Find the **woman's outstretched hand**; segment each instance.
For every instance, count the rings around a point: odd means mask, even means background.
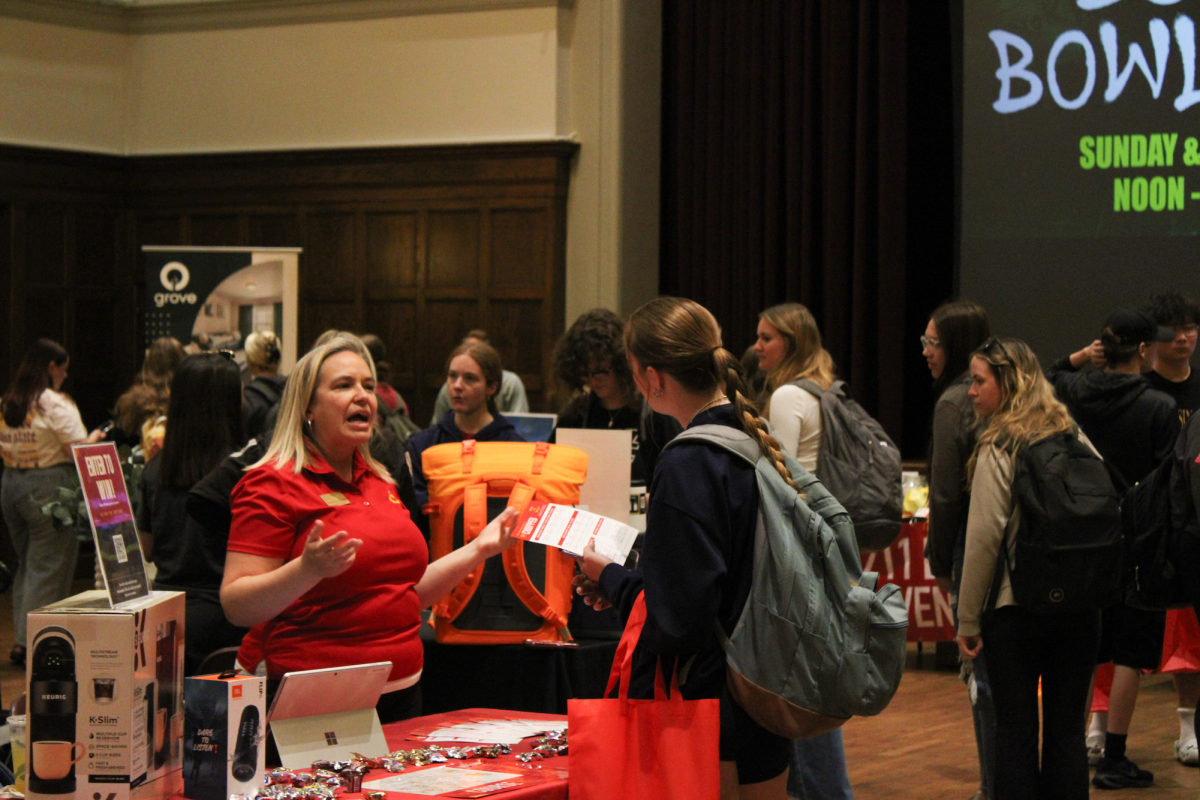
[[[353,565],[358,550],[362,544],[362,540],[349,538],[347,531],[340,531],[326,538],[320,538],[325,524],[319,519],[311,528],[300,558],[302,572],[319,579],[333,577],[346,571]]]
[[[503,552],[515,545],[518,540],[512,536],[518,514],[514,508],[508,507],[487,525],[476,540],[479,544],[480,551],[486,558]]]

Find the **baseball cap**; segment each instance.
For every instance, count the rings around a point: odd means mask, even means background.
[[[1138,308],[1126,307],[1115,312],[1105,321],[1105,327],[1111,330],[1123,345],[1137,345],[1143,343],[1171,341],[1174,337],[1172,329],[1160,327],[1150,315]]]

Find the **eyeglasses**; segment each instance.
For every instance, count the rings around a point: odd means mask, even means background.
[[[234,351],[226,349],[221,349],[216,352],[230,362],[234,362],[236,357]]]
[[[919,339],[923,349],[940,349],[941,345],[940,340],[922,335]]]

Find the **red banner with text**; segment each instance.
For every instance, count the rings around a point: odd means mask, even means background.
[[[956,634],[949,595],[937,587],[924,555],[928,524],[924,519],[905,522],[897,540],[887,549],[862,556],[864,570],[880,573],[880,583],[894,583],[902,590],[909,616],[908,640],[915,642],[954,641]]]

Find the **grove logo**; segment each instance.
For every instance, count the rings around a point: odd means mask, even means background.
[[[159,274],[160,282],[163,287],[170,290],[169,292],[159,292],[154,295],[154,300],[156,307],[161,308],[168,304],[176,305],[181,303],[194,305],[197,301],[197,297],[194,293],[182,294],[181,291],[190,283],[190,270],[181,262],[173,261],[164,265]]]
[[[177,292],[185,288],[188,284],[190,280],[190,272],[184,264],[176,261],[167,263],[160,272],[160,282],[164,288]]]

